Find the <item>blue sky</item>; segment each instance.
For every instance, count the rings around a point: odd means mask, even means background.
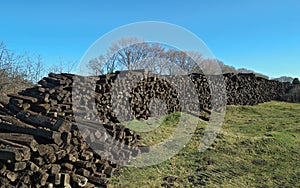
[[[80,60],[88,48],[100,37],[111,30],[126,24],[143,21],[160,21],[167,22],[181,26],[191,31],[204,41],[216,57],[226,64],[239,68],[244,67],[274,77],[287,75],[300,78],[300,1],[296,0],[254,0],[250,1],[242,0],[214,0],[206,1],[202,0],[186,1],[165,0],[139,1],[128,0],[124,1],[117,1],[113,0],[107,1],[68,1],[50,0],[46,1],[34,0],[8,0],[0,0],[1,9],[0,14],[1,21],[0,34],[0,41],[4,41],[9,48],[19,53],[26,51],[41,54],[46,63],[57,62],[60,56],[68,60]]]

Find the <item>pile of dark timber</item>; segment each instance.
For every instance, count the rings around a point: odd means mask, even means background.
[[[106,155],[105,150],[109,153],[117,153],[118,160],[128,160],[141,152],[137,146],[140,137],[134,132],[119,124],[123,121],[134,119],[145,119],[154,116],[153,112],[162,110],[166,113],[171,113],[177,111],[196,112],[196,115],[204,114],[202,118],[208,121],[211,108],[211,93],[207,76],[200,74],[192,74],[185,77],[149,75],[142,71],[120,72],[94,77],[83,77],[70,74],[57,74],[51,73],[40,81],[38,85],[15,94],[9,94],[10,100],[7,105],[0,105],[0,187],[92,187],[96,186],[105,187],[109,179],[118,166],[106,158],[94,152],[89,143],[95,143],[96,147],[103,144],[110,135],[116,142],[111,142],[109,147],[104,147],[101,154]],[[291,84],[272,81],[258,77],[253,74],[223,74],[227,93],[227,105],[252,105],[273,100],[280,100]],[[120,147],[112,147],[119,143],[126,145],[128,150],[119,151]],[[153,99],[158,99],[157,104],[153,106]],[[161,103],[165,103],[165,110],[161,109]],[[221,77],[215,76],[213,80],[217,80]],[[104,128],[99,130],[99,124]]]
[[[283,100],[283,97],[291,86],[291,83],[288,82],[284,83],[278,81],[270,80],[261,77],[257,77],[254,73],[243,74],[224,74],[224,79],[226,83],[227,97],[227,105],[255,105],[259,103],[268,102],[272,100],[279,100],[279,101]]]
[[[108,180],[117,169],[118,165],[105,158],[94,151],[91,145],[96,146],[106,144],[109,142],[107,138],[111,137],[120,142],[112,142],[102,149],[109,154],[112,153],[117,153],[118,161],[123,159],[125,164],[131,157],[137,156],[141,151],[137,148],[137,143],[140,138],[137,134],[121,125],[117,125],[112,121],[107,121],[107,123],[96,122],[91,120],[75,121],[72,109],[72,87],[74,75],[68,74],[49,74],[49,76],[40,81],[38,86],[24,90],[16,94],[9,94],[10,101],[6,106],[0,105],[0,187],[102,187],[106,187]],[[119,149],[125,144],[130,150],[120,153]],[[82,99],[85,94],[81,88]],[[99,124],[105,129],[98,128]],[[113,147],[118,144],[121,146]],[[101,154],[106,155],[103,151]]]

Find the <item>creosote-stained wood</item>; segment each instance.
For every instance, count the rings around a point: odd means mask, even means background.
[[[13,142],[30,147],[33,152],[37,151],[38,145],[37,141],[36,141],[32,135],[16,133],[0,133],[0,138],[6,140]]]
[[[116,73],[90,77],[86,77],[63,73],[59,74],[51,73],[39,81],[37,85],[14,94],[9,94],[10,100],[7,105],[0,104],[0,184],[9,187],[49,187],[106,187],[109,179],[119,166],[107,160],[104,156],[118,157],[121,164],[130,161],[130,157],[134,157],[143,152],[149,152],[149,147],[138,148],[138,142],[142,139],[138,134],[122,125],[122,121],[129,121],[134,119],[145,120],[151,117],[156,117],[178,111],[188,113],[207,121],[209,120],[212,110],[211,86],[208,80],[218,88],[223,79],[227,93],[227,98],[225,102],[229,105],[253,105],[272,100],[281,100],[290,87],[291,83],[282,83],[258,77],[254,74],[240,74],[206,75],[193,73],[184,77],[174,75],[168,76],[149,74],[143,70],[134,71],[117,71]],[[214,100],[215,111],[222,111],[223,99],[218,94]]]

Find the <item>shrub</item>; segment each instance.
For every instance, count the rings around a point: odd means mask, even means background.
[[[295,78],[292,83],[296,85],[300,84],[300,82],[298,78]]]
[[[300,103],[300,84],[295,85],[293,88],[291,88],[284,98],[285,100],[285,101],[289,102]]]

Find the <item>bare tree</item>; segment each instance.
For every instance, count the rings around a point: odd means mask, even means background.
[[[167,62],[169,61],[166,57],[165,52],[166,54],[165,47],[159,44],[155,43],[148,43],[147,50],[147,54],[145,58],[141,59],[140,64],[138,68],[146,69],[147,70],[157,74],[166,74],[166,71],[169,63]]]
[[[5,44],[2,41],[0,44],[0,93],[3,93],[4,86],[8,83],[8,74],[7,70],[9,65],[8,64],[6,58],[8,55],[8,51]]]
[[[60,61],[59,59],[59,67],[60,73],[64,72],[67,73],[71,73],[73,70],[76,64],[76,61],[71,60],[67,60],[62,57],[59,57]]]
[[[168,59],[169,57],[170,59],[170,63],[175,64],[178,69],[179,67],[180,71],[178,72],[176,69],[177,74],[180,72],[183,74],[187,74],[193,72],[202,72],[201,69],[201,64],[203,61],[203,57],[201,53],[194,51],[181,51],[173,49],[169,49],[166,54]],[[175,71],[174,69],[173,72]]]
[[[25,53],[22,57],[22,63],[24,78],[25,79],[35,84],[36,83],[44,76],[45,76],[46,72],[44,71],[46,71],[43,60],[41,55],[30,55],[29,53]]]
[[[126,69],[129,70],[138,69],[141,65],[142,60],[146,58],[147,57],[148,49],[148,43],[143,41],[143,40],[133,37],[134,38],[123,38],[113,44],[110,50],[113,54],[114,51],[117,54],[116,58],[120,66],[122,66]]]
[[[135,37],[130,38],[123,38],[113,43],[109,49],[104,54],[100,54],[99,56],[94,58],[89,61],[89,67],[92,74],[102,74],[114,72],[116,70],[126,70],[145,69],[152,72],[160,74],[178,74],[184,70],[185,72],[189,72],[195,67],[195,63],[189,55],[184,52],[168,48],[161,44],[146,42],[141,39]]]
[[[103,54],[90,60],[89,63],[90,73],[98,75],[100,74],[111,73],[117,70],[125,70],[144,69],[158,74],[179,75],[191,73],[220,74],[223,73],[236,73],[238,72],[234,67],[226,65],[217,59],[212,59],[204,58],[200,52],[196,51],[182,51],[162,44],[147,42],[141,39],[134,37],[129,38],[123,38],[113,43],[109,49]]]
[[[1,42],[0,45],[0,94],[1,100],[6,100],[6,94],[10,92],[15,92],[22,89],[30,84],[30,83],[25,80],[26,74],[25,76],[24,67],[23,55],[18,55],[13,52],[13,51],[9,50],[3,42]]]
[[[6,45],[2,42],[0,44],[0,68],[1,70],[8,69],[6,68],[10,65],[9,64],[7,60],[8,55],[9,57],[9,52],[7,48],[6,49]]]
[[[282,76],[278,78],[274,78],[273,80],[276,80],[280,82],[288,82],[292,83],[294,78],[289,76]]]
[[[45,68],[44,65],[41,55],[37,55],[34,69],[35,69],[34,79],[32,80],[35,84],[36,83],[40,80],[41,80],[44,75]]]
[[[73,70],[76,64],[76,61],[69,60],[65,60],[63,57],[59,57],[59,62],[57,64],[53,64],[49,67],[45,69],[47,73],[51,72],[56,73],[71,73]]]
[[[24,61],[24,67],[25,71],[26,79],[29,80],[33,81],[34,79],[34,63],[32,59],[33,58],[30,58],[29,54],[26,53],[24,57],[22,58],[24,58],[23,63]]]
[[[145,66],[141,63],[146,59],[149,52],[149,45],[141,39],[134,37],[128,38],[123,38],[113,43],[109,49],[104,54],[100,54],[99,56],[94,58],[89,61],[89,66],[92,70],[92,74],[99,74],[110,73],[118,69],[121,70],[132,70],[142,68]]]
[[[106,54],[102,55],[101,55],[97,58],[95,58],[89,61],[89,65],[88,65],[92,70],[91,74],[99,75],[107,73],[111,73],[115,71],[117,66],[117,54],[115,53],[107,52]]]

